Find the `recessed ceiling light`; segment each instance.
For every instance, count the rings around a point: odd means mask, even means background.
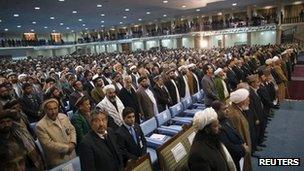
[[[146,12],[147,15],[151,14],[151,12],[147,11],[149,12]]]
[[[33,8],[36,10],[40,10],[40,7],[36,6],[38,7]]]
[[[56,18],[54,17],[50,17],[51,20],[54,20]]]
[[[51,31],[56,32],[56,30],[53,30]]]
[[[87,25],[83,24],[81,25],[84,27]]]
[[[32,32],[34,32],[34,29],[29,30]]]
[[[88,28],[86,28],[84,29],[88,30]]]
[[[21,28],[21,25],[18,25],[17,28]]]
[[[35,20],[34,22],[33,20],[32,24],[36,24]]]
[[[78,19],[79,22],[80,20],[80,22],[84,20],[80,19]]]
[[[103,13],[100,15],[103,17],[106,15]]]
[[[57,0],[60,2],[64,2],[66,0]]]
[[[43,27],[46,29],[49,27],[45,26]]]
[[[164,13],[163,17],[167,17],[166,13],[165,15]]]
[[[6,29],[5,27],[4,31],[8,31],[7,27]]]
[[[68,27],[66,27],[66,29],[71,29]]]
[[[128,8],[125,9],[126,13],[127,12],[131,10]]]
[[[1,18],[0,21],[1,22],[2,22]]]
[[[199,10],[201,9],[196,9],[197,12],[201,11]]]
[[[76,14],[78,12],[76,11],[72,11],[73,14]]]
[[[236,6],[238,4],[236,3],[232,3],[232,6]]]
[[[61,26],[65,24],[61,23],[60,23]]]
[[[101,25],[101,27],[104,27],[104,25]]]
[[[168,1],[166,0],[164,0],[163,3],[168,3]]]
[[[182,8],[186,8],[186,5],[182,5]]]
[[[141,17],[140,19],[139,17],[138,21],[142,21]]]
[[[71,32],[74,32],[74,30],[71,30]]]
[[[123,16],[124,19],[128,18],[126,17],[128,16]]]
[[[119,24],[123,24],[123,22],[119,22]]]
[[[97,4],[97,8],[101,8],[103,6],[101,4]]]
[[[14,17],[19,17],[19,14],[13,14]]]
[[[102,20],[101,23],[102,23],[106,22]]]

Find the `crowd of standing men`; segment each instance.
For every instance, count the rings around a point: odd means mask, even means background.
[[[193,49],[158,50],[129,53],[96,54],[43,58],[34,58],[17,61],[1,60],[0,87],[0,149],[1,168],[9,168],[23,167],[30,169],[42,170],[46,168],[52,168],[70,160],[79,155],[82,169],[87,170],[121,170],[129,162],[136,159],[146,153],[146,141],[139,124],[161,112],[173,105],[203,89],[204,93],[204,102],[210,114],[205,116],[214,116],[210,106],[215,110],[222,126],[221,142],[225,145],[237,167],[239,158],[245,156],[245,170],[251,170],[250,155],[256,156],[255,151],[260,151],[266,138],[265,131],[268,122],[272,116],[272,109],[279,108],[279,104],[285,99],[286,86],[289,80],[300,49],[297,44],[286,44],[282,45],[248,46],[239,46],[223,49],[218,48],[197,50]],[[227,129],[232,129],[238,138],[237,146],[223,135]],[[44,154],[37,147],[37,139],[43,150]],[[199,130],[205,130],[206,125]],[[208,137],[206,133],[201,134]]]

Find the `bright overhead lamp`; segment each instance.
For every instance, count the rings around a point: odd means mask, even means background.
[[[168,1],[166,0],[164,0],[163,3],[168,3]]]
[[[196,9],[197,12],[201,11],[199,10],[201,9]]]
[[[101,25],[101,27],[104,27],[104,25]]]
[[[1,22],[2,22],[1,18],[0,21]]]
[[[128,18],[126,17],[128,16],[123,16],[124,19]]]
[[[232,6],[236,6],[238,4],[236,3],[232,3]]]
[[[18,25],[17,28],[21,28],[21,25]]]
[[[186,8],[186,5],[182,5],[182,8]]]
[[[32,32],[34,32],[34,29],[29,30]]]
[[[147,11],[149,12],[146,12],[147,15],[151,14],[151,12]]]
[[[166,13],[165,15],[164,13],[163,17],[167,17]]]
[[[44,29],[47,29],[49,27],[45,26],[44,25]]]
[[[74,32],[74,30],[71,30],[71,32]]]
[[[36,10],[40,10],[40,7],[36,6],[38,7],[33,8]]]
[[[56,32],[56,30],[53,30],[51,31]]]
[[[104,23],[106,21],[102,20],[101,23]]]
[[[123,24],[123,22],[119,22],[119,24]]]
[[[101,17],[104,17],[106,15],[103,13],[102,12]]]
[[[97,8],[101,8],[103,6],[101,4],[97,4]]]
[[[88,28],[85,28],[85,30],[88,30]]]
[[[19,14],[13,14],[14,17],[19,17]]]
[[[64,23],[60,23],[61,26],[65,24]]]
[[[36,24],[35,20],[34,22],[33,20],[32,24]]]
[[[56,18],[54,17],[50,17],[51,20],[54,20]]]
[[[84,27],[87,25],[83,24],[81,25]]]
[[[64,2],[66,0],[57,0],[60,2]]]
[[[6,29],[5,27],[4,31],[8,31],[7,27]]]
[[[67,27],[65,28],[68,30],[71,28]]]
[[[140,19],[139,17],[138,21],[142,21],[141,17]]]
[[[78,12],[74,10],[74,11],[71,12],[74,14],[76,14]]]
[[[125,11],[128,12],[131,10],[128,8],[126,8]]]
[[[80,20],[80,22],[84,20],[80,19],[78,19],[79,22]]]

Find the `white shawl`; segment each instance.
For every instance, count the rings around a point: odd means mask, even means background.
[[[106,97],[100,102],[97,105],[99,108],[104,110],[108,112],[109,116],[111,116],[114,120],[114,121],[117,125],[121,126],[123,122],[122,112],[125,107],[124,106],[120,99],[116,96],[116,102],[118,110],[118,112],[112,102]]]

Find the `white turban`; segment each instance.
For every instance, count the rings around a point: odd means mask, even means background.
[[[178,70],[181,71],[183,69],[187,69],[187,66],[183,65],[179,67]]]
[[[278,56],[274,56],[272,59],[273,62],[275,62],[279,60],[279,57]]]
[[[134,65],[130,67],[130,70],[132,70],[136,68],[138,68]]]
[[[19,75],[18,76],[18,80],[23,79],[21,78],[27,77],[27,74],[21,74]]]
[[[271,58],[268,59],[264,62],[268,65],[270,65],[273,61],[273,59]]]
[[[239,89],[235,91],[230,94],[230,99],[232,102],[237,104],[244,101],[249,95],[249,91],[246,89],[242,88],[240,89]]]
[[[187,68],[191,68],[197,66],[193,63],[192,63],[188,65]]]
[[[115,90],[115,86],[111,84],[104,86],[103,91],[105,94],[106,94],[109,89],[111,89]]]
[[[79,65],[80,66],[76,66],[75,69],[76,71],[80,69],[83,69],[83,67]]]
[[[222,68],[218,68],[218,69],[214,71],[214,75],[218,75],[219,73],[223,71],[223,69]]]
[[[216,120],[217,120],[217,114],[213,108],[209,107],[210,108],[207,108],[202,111],[196,112],[193,119],[193,124],[195,129],[200,130],[205,129],[203,128],[212,122]]]

